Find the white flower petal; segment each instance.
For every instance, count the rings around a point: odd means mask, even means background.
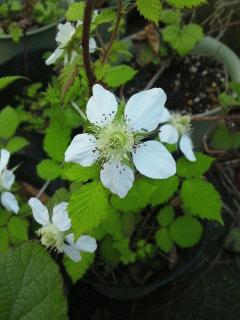
[[[81,257],[80,253],[76,248],[76,247],[69,245],[64,244],[63,250],[66,255],[72,260],[75,262],[77,262],[81,261]]]
[[[93,135],[89,134],[80,134],[76,136],[75,136],[65,153],[65,161],[67,162],[71,162],[78,163],[83,166],[85,167],[90,166],[96,161],[99,155],[99,151],[97,150],[96,149],[96,139]]]
[[[179,138],[178,130],[173,126],[169,124],[166,124],[162,126],[161,125],[160,130],[159,137],[161,141],[166,143],[173,144],[177,143]]]
[[[186,158],[190,161],[196,161],[196,158],[193,151],[193,144],[191,138],[187,135],[183,135],[180,140],[179,146],[181,151],[182,151]]]
[[[1,177],[2,181],[2,185],[5,189],[10,190],[15,180],[15,176],[11,170],[5,169],[3,172]]]
[[[10,154],[8,150],[2,149],[1,148],[0,159],[0,174],[1,174],[3,170],[7,167],[10,157]]]
[[[106,188],[110,189],[112,193],[116,194],[121,198],[125,197],[130,189],[131,189],[134,181],[134,175],[132,170],[127,166],[126,165],[119,162],[106,162],[103,166],[103,168],[100,173],[100,177],[103,184]]]
[[[55,226],[61,231],[66,231],[70,229],[71,227],[71,221],[68,215],[67,207],[68,203],[64,202],[62,202],[54,207],[53,210],[52,221]]]
[[[50,223],[49,215],[48,210],[37,198],[31,198],[28,202],[29,206],[31,207],[34,219],[40,224],[44,226],[49,225]]]
[[[64,50],[58,47],[59,48],[56,48],[54,52],[50,55],[46,61],[45,60],[46,65],[50,65],[55,63],[62,55],[64,51]]]
[[[171,117],[170,113],[167,108],[164,108],[163,112],[160,119],[160,123],[163,123],[168,121],[172,118]]]
[[[89,100],[87,104],[86,111],[87,117],[90,122],[99,126],[104,126],[107,124],[111,123],[115,117],[118,107],[118,103],[114,95],[109,91],[105,89],[100,85],[96,83],[93,87],[93,94]]]
[[[152,89],[143,91],[133,95],[129,100],[126,105],[124,113],[125,115],[125,119],[130,128],[134,131],[151,131],[155,129],[160,122],[161,116],[164,110],[164,105],[166,101],[166,95],[161,88],[154,88]]]
[[[90,53],[91,53],[95,52],[97,48],[97,44],[94,38],[90,38],[89,41],[89,49]]]
[[[19,210],[19,206],[17,201],[15,197],[12,193],[8,192],[3,192],[1,195],[1,202],[4,207],[8,210],[14,212],[16,214],[17,214]]]
[[[77,247],[80,251],[92,253],[96,251],[97,247],[97,243],[95,239],[95,238],[92,237],[87,235],[83,235],[79,237],[79,238],[76,242],[76,249]]]
[[[66,234],[65,239],[68,243],[69,244],[73,246],[74,244],[74,234],[72,233],[67,235]]]
[[[69,22],[65,22],[67,23],[59,23],[58,26],[58,32],[56,36],[56,40],[60,45],[61,48],[63,48],[71,39],[75,32],[75,27]]]
[[[165,179],[175,174],[176,172],[176,165],[175,161],[172,156],[169,152],[160,142],[154,141],[148,141],[139,145],[136,150],[132,154],[134,163],[138,171],[142,174],[148,177],[155,179]]]

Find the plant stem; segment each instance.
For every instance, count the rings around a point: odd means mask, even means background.
[[[90,54],[89,47],[90,30],[92,14],[95,4],[95,0],[87,0],[84,13],[83,26],[82,49],[83,55],[83,61],[86,74],[88,79],[89,91],[89,95],[91,95],[92,91],[92,87],[96,81],[96,77],[93,71],[91,64]]]
[[[103,55],[101,60],[103,64],[106,64],[107,61],[112,47],[114,41],[117,36],[118,31],[121,19],[123,14],[122,9],[122,2],[123,1],[119,0],[118,1],[117,17],[116,22],[114,28],[112,32],[110,40],[108,46],[105,51]]]
[[[192,116],[191,119],[193,121],[211,121],[228,120],[240,120],[240,115],[231,115],[227,116],[223,115],[210,116],[198,115],[194,115],[196,116]]]

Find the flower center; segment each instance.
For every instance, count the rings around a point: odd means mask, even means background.
[[[41,237],[41,242],[45,247],[50,248],[55,248],[57,251],[62,252],[63,250],[64,236],[64,232],[59,231],[55,225],[51,224],[47,226],[45,226],[36,231],[37,235]]]
[[[191,129],[191,120],[190,116],[186,115],[182,116],[181,114],[176,113],[174,114],[173,114],[171,118],[170,123],[172,125],[177,129],[180,134],[184,134],[189,133],[189,132]]]
[[[116,160],[122,160],[125,154],[131,151],[134,144],[134,138],[133,134],[124,124],[116,123],[112,123],[106,127],[102,128],[98,134],[97,147],[101,154],[103,158],[107,160],[111,159]]]

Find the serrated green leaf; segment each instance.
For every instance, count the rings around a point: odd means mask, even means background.
[[[181,190],[181,197],[185,210],[193,215],[198,216],[203,219],[205,218],[209,220],[214,220],[223,223],[221,215],[221,199],[220,195],[213,185],[210,183],[200,179],[190,179],[184,181]]]
[[[167,253],[169,253],[171,250],[174,244],[174,243],[171,237],[170,237],[168,229],[164,227],[162,227],[156,232],[155,237],[156,243],[159,248],[163,251]]]
[[[115,20],[116,18],[116,12],[114,10],[108,9],[103,9],[94,19],[93,24],[96,26],[101,25],[99,24],[109,23]]]
[[[173,24],[178,25],[180,22],[181,16],[180,11],[168,9],[164,9],[166,10],[162,10],[160,18],[161,21],[166,24]]]
[[[169,234],[176,244],[183,248],[191,247],[198,243],[201,238],[203,232],[203,228],[199,221],[196,218],[186,215],[176,218],[172,224],[169,229]]]
[[[132,68],[132,67],[125,65],[120,65],[112,67],[107,71],[107,72],[103,79],[110,87],[115,88],[116,88],[127,83],[129,81],[136,75],[137,71]]]
[[[42,160],[37,166],[37,173],[39,176],[40,177],[45,180],[50,180],[50,181],[54,180],[58,177],[59,177],[61,173],[61,169],[60,165],[56,162],[55,161],[48,159],[44,159],[46,160]]]
[[[17,80],[22,79],[27,79],[21,76],[6,76],[8,77],[4,77],[0,78],[0,91],[7,87],[9,85]]]
[[[8,231],[6,227],[0,227],[0,253],[2,253],[7,252],[7,251],[9,247],[9,235]],[[1,295],[0,297],[0,302],[1,300]],[[0,309],[1,311],[1,307],[0,305]],[[1,292],[1,287],[0,290]],[[1,273],[1,269],[0,271]]]
[[[214,133],[211,139],[211,145],[216,149],[225,150],[236,149],[240,147],[240,133],[238,132],[232,132],[227,128],[225,124],[220,124]]]
[[[63,179],[70,180],[68,181],[84,182],[88,181],[88,180],[97,178],[99,175],[100,170],[98,165],[96,164],[93,165],[89,167],[82,167],[81,165],[77,164],[66,164],[66,165],[63,171]]]
[[[92,253],[82,252],[81,255],[81,261],[77,262],[72,261],[72,260],[65,256],[63,262],[66,270],[68,274],[73,282],[74,283],[78,280],[82,278],[86,273],[90,267],[93,263],[95,256],[96,255]]]
[[[67,320],[67,305],[66,300],[63,294],[63,287],[59,269],[44,249],[40,245],[33,243],[25,243],[15,249],[9,250],[6,254],[0,255],[0,312],[2,320],[31,319],[46,320],[44,319],[59,320]]]
[[[79,21],[83,20],[84,13],[85,3],[84,1],[79,1],[81,2],[77,2],[71,3],[66,13],[66,16],[67,20],[72,21]]]
[[[196,157],[196,161],[190,161],[188,160],[184,157],[180,158],[177,162],[177,174],[181,177],[191,178],[192,177],[201,177],[204,173],[208,171],[212,164],[214,160],[214,158],[203,154],[199,152],[194,153]]]
[[[155,184],[156,188],[150,200],[150,203],[153,205],[151,206],[156,206],[160,204],[162,204],[169,200],[174,194],[177,190],[179,185],[179,180],[177,176],[173,176],[167,179],[159,180],[152,181],[152,185],[154,186]]]
[[[143,0],[136,0],[137,8],[141,15],[143,15],[145,19],[158,23],[159,22],[161,13],[162,7],[160,0],[147,0],[149,1]]]
[[[108,196],[105,190],[102,185],[100,181],[94,181],[84,185],[74,191],[70,199],[68,208],[70,217],[72,222],[72,228],[75,235],[78,236],[84,232],[88,232],[97,227],[100,223],[104,221],[110,212],[110,208],[108,202]]]
[[[14,153],[22,149],[28,145],[30,145],[29,144],[28,140],[23,137],[20,137],[16,136],[9,140],[9,141],[6,147],[6,148],[10,153]]]
[[[7,139],[12,137],[14,134],[19,124],[19,121],[17,112],[11,107],[7,106],[7,107],[3,109],[0,113],[0,137]]]
[[[58,162],[62,162],[64,158],[64,154],[67,148],[67,146],[70,140],[71,129],[67,126],[67,121],[64,114],[62,110],[55,109],[51,117],[50,124],[46,131],[46,134],[44,140],[44,149],[50,157],[54,160]]]
[[[122,222],[120,216],[120,214],[111,208],[107,217],[101,224],[101,225],[97,228],[102,230],[102,235],[111,235],[113,239],[118,240],[122,239],[123,237],[123,233]]]
[[[167,3],[171,5],[176,7],[177,8],[185,8],[183,7],[191,8],[195,6],[198,6],[203,4],[207,2],[207,0],[167,0]]]
[[[24,241],[28,240],[28,230],[29,224],[27,220],[16,216],[13,216],[8,222],[8,230],[11,237],[16,238],[19,240]]]
[[[171,45],[180,55],[184,55],[191,51],[195,46],[203,37],[203,33],[202,28],[200,25],[194,24],[188,24],[190,25],[186,25],[181,28],[180,26],[176,25],[170,25],[165,27],[162,31],[163,39]]]
[[[173,207],[169,206],[166,206],[159,211],[157,215],[157,221],[160,226],[166,227],[170,225],[173,221],[175,216],[175,213]]]

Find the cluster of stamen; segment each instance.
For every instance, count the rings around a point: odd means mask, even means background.
[[[176,128],[181,135],[189,133],[191,129],[191,120],[190,116],[186,115],[182,116],[182,115],[178,113],[175,113],[171,115],[171,117],[170,124]]]
[[[53,248],[60,252],[64,251],[63,250],[64,237],[64,233],[58,230],[55,225],[51,224],[47,226],[45,226],[36,231],[37,235],[41,237],[41,242],[45,247],[49,248]]]

